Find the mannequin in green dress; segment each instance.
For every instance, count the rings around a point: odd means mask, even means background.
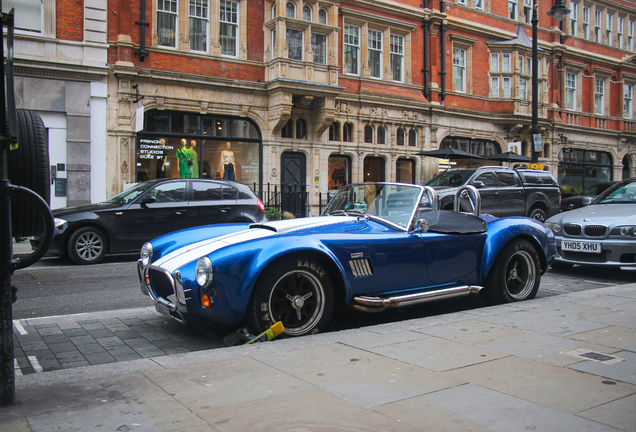
[[[191,140],[190,145],[191,143],[190,150],[190,156],[192,163],[191,167],[190,165],[191,171],[191,178],[199,178],[199,166],[198,155],[196,149],[196,142],[195,140]]]
[[[190,150],[186,146],[187,140],[182,138],[181,143],[181,148],[177,150],[176,155],[178,162],[177,166],[180,178],[191,178],[191,165],[187,162],[191,159],[191,154]]]

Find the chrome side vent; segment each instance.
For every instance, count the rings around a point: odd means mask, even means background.
[[[373,275],[373,271],[370,263],[368,259],[357,259],[351,260],[349,262],[354,277],[362,277],[369,276]]]

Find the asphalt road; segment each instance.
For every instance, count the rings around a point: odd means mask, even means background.
[[[78,266],[62,259],[46,258],[26,269],[20,270],[14,274],[13,283],[18,289],[18,300],[13,306],[13,319],[20,319],[152,306],[151,300],[140,293],[136,271],[136,256],[110,256],[102,264],[90,266]],[[618,269],[609,269],[578,266],[568,270],[549,270],[542,278],[538,298],[614,285],[636,282],[636,272],[622,271]],[[338,315],[335,321],[338,328],[350,326],[357,327],[366,323],[376,323],[448,312],[464,308],[479,307],[480,303],[476,298],[471,301],[448,301],[443,304],[425,305],[371,315],[360,313],[352,314],[347,312],[346,324],[338,323]]]

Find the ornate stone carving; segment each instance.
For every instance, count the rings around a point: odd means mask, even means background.
[[[271,173],[271,177],[277,177],[278,173],[278,172],[277,168],[272,168]]]
[[[347,103],[338,102],[336,105],[335,112],[338,113],[349,114],[353,114],[354,111],[352,107]]]
[[[316,129],[315,131],[317,135],[321,134],[333,123],[334,117],[334,111],[321,111],[316,117]]]
[[[121,164],[121,170],[124,174],[125,173],[128,171],[129,166],[127,162],[125,161],[124,160]]]
[[[403,114],[403,118],[407,120],[414,120],[414,121],[418,120],[418,116],[417,112],[409,111],[404,111]]]
[[[165,99],[161,97],[157,97],[156,100],[157,108],[158,110],[162,110],[166,109],[164,107]]]
[[[122,147],[127,148],[128,148],[130,142],[130,138],[128,137],[123,137],[121,138],[120,139],[120,143]]]
[[[298,109],[306,109],[310,107],[314,99],[314,96],[302,96],[302,97],[298,99],[297,103],[295,104]]]
[[[378,107],[372,107],[369,114],[371,117],[375,117],[384,118],[388,117],[388,111],[386,108]]]
[[[291,107],[279,107],[269,111],[270,122],[274,124],[272,128],[272,133],[277,133],[287,122],[291,116]]]
[[[272,148],[271,146],[271,151],[272,153],[276,153],[278,152],[278,148],[277,146],[273,146]]]
[[[317,168],[314,173],[314,176],[317,177],[320,175],[320,172]]]

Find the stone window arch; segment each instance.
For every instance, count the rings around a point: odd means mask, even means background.
[[[286,17],[289,18],[296,18],[296,7],[294,3],[292,2],[287,2],[286,7]]]
[[[346,122],[343,126],[343,141],[346,142],[353,142],[353,124],[350,122]]]
[[[387,143],[386,136],[387,132],[386,127],[380,125],[377,129],[377,143],[380,144],[385,144]]]
[[[340,124],[338,121],[334,121],[329,127],[329,141],[340,141]]]
[[[396,132],[396,145],[400,146],[404,146],[405,145],[406,137],[406,132],[404,128],[400,127],[399,127]]]
[[[373,126],[369,125],[365,125],[364,130],[364,142],[367,143],[373,143],[374,134],[374,130]]]
[[[417,132],[415,129],[411,129],[409,130],[408,141],[408,145],[413,147],[417,147]]]

